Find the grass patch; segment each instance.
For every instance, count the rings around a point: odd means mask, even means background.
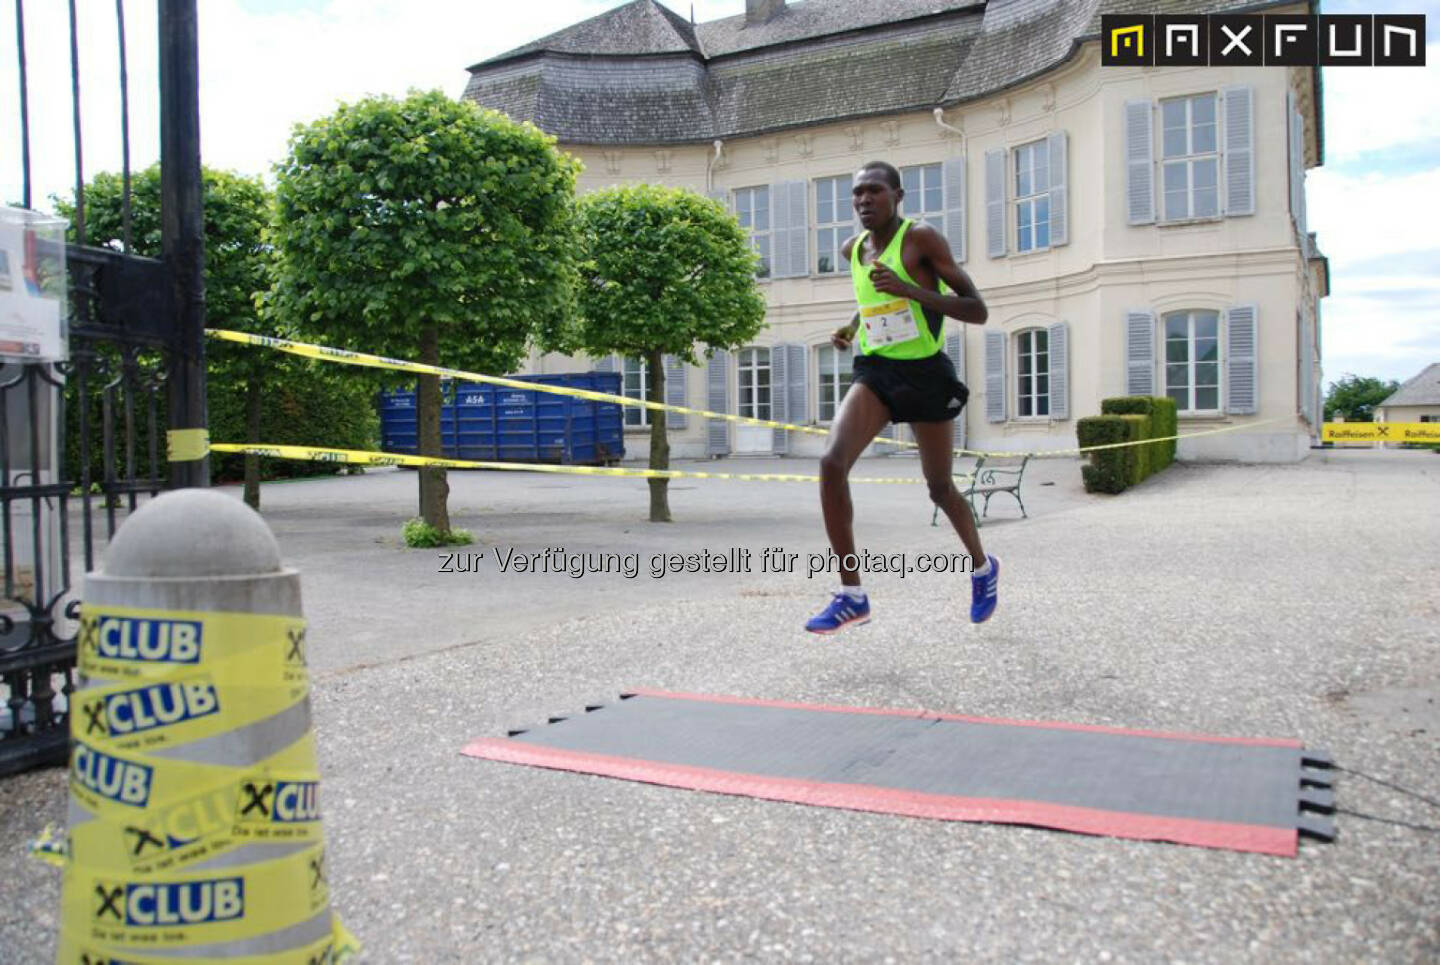
[[[468,530],[453,529],[445,533],[418,517],[407,521],[403,528],[403,537],[406,545],[412,548],[431,548],[452,545],[466,545],[474,542],[472,534]]]

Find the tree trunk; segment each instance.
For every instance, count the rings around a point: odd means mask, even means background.
[[[667,413],[663,411],[648,410],[651,427],[649,465],[651,469],[665,470],[669,468],[669,449],[667,431]],[[650,492],[650,522],[672,522],[668,503],[668,478],[653,478],[648,480]],[[649,377],[648,397],[649,401],[665,403],[665,374],[662,352],[655,350],[650,352],[647,361]]]
[[[255,364],[250,371],[246,391],[247,442],[253,445],[260,443],[263,393],[263,364]],[[253,454],[245,454],[244,461],[243,499],[245,503],[258,512],[260,508],[260,457]]]
[[[420,455],[443,457],[441,430],[441,393],[439,376],[423,374],[419,376],[417,405],[418,441]],[[421,518],[446,536],[451,532],[448,514],[448,484],[446,470],[438,468],[422,468],[418,470],[419,492],[419,510]],[[426,322],[421,329],[419,361],[423,364],[439,366],[438,325]]]

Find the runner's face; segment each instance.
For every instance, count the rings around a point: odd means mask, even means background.
[[[869,231],[886,224],[893,219],[904,191],[890,187],[883,172],[876,169],[865,169],[855,174],[852,190],[853,205],[863,227]]]

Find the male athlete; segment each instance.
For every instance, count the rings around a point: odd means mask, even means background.
[[[838,350],[857,343],[852,382],[835,419],[821,464],[821,504],[830,547],[841,560],[841,587],[824,610],[806,622],[807,631],[831,634],[850,624],[868,623],[870,607],[856,568],[845,568],[844,561],[855,553],[848,474],[860,454],[889,422],[912,424],[930,497],[946,514],[976,565],[972,572],[971,621],[987,621],[996,607],[999,562],[984,552],[972,512],[952,482],[953,421],[960,413],[969,394],[943,349],[944,315],[972,324],[985,324],[989,312],[969,277],[954,263],[947,240],[931,227],[900,218],[899,205],[904,196],[899,173],[890,163],[868,162],[853,179],[853,204],[864,230],[843,244],[859,308],[850,324],[831,335]],[[943,281],[951,293],[939,291]]]

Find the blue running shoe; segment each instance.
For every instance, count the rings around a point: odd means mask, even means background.
[[[820,634],[832,634],[851,624],[868,624],[870,612],[868,597],[857,600],[852,599],[848,594],[841,592],[834,594],[830,602],[823,612],[811,618],[804,627],[808,631]]]
[[[998,559],[992,555],[987,556],[991,568],[989,572],[982,576],[972,574],[972,594],[971,619],[973,623],[981,623],[989,619],[997,606],[997,589],[999,569]]]

